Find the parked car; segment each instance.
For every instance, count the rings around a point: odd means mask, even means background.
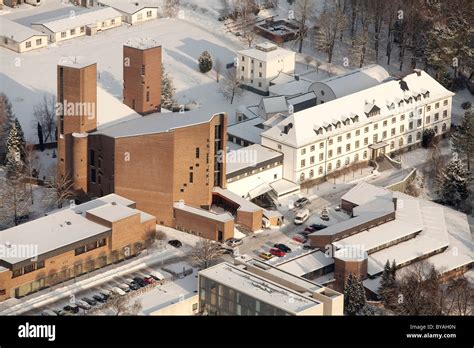
[[[63,308],[64,311],[76,314],[79,313],[79,308],[78,306],[74,304],[69,304],[71,305],[67,305],[64,307]]]
[[[57,316],[57,312],[56,314],[54,311],[47,309],[45,310],[41,313],[41,316]]]
[[[53,310],[54,313],[58,316],[63,316],[67,314],[64,310]]]
[[[340,205],[336,205],[334,209],[336,211],[341,211],[341,206]]]
[[[327,225],[321,224],[313,224],[312,223],[311,228],[315,230],[313,231],[323,230],[321,229],[327,228]]]
[[[178,248],[182,247],[182,243],[178,240],[171,240],[167,243],[174,247]]]
[[[139,277],[135,277],[134,276],[133,280],[136,284],[137,283],[139,286],[144,287],[148,284],[141,278]]]
[[[229,239],[224,243],[228,246],[233,248],[239,246],[243,244],[243,241],[240,239],[234,238],[230,238],[232,239]]]
[[[131,280],[130,279],[127,283],[129,286],[131,290],[135,291],[141,288],[142,287],[138,285],[135,281]]]
[[[325,208],[324,208],[321,213],[320,218],[323,220],[328,221],[329,219],[329,214],[327,209]]]
[[[109,290],[107,290],[103,289],[102,291],[101,289],[100,295],[102,295],[105,299],[106,301],[112,294],[113,293]]]
[[[131,290],[129,285],[125,283],[122,283],[118,285],[119,288],[126,293],[129,292],[131,291],[129,290]]]
[[[83,297],[81,300],[85,302],[91,306],[93,306],[97,305],[97,301],[95,299],[87,297]]]
[[[305,197],[301,198],[295,201],[294,206],[297,208],[302,208],[308,204],[309,203],[309,199]]]
[[[308,239],[303,236],[299,234],[296,235],[291,239],[299,243],[306,243],[307,240]]]
[[[161,273],[157,272],[152,272],[149,276],[156,280],[156,281],[160,281],[164,279],[164,277]]]
[[[76,300],[76,302],[75,302],[78,307],[83,309],[85,310],[89,310],[93,307],[86,302],[82,300]]]
[[[148,276],[144,278],[144,282],[147,284],[151,284],[155,282],[155,281],[152,277]]]
[[[305,232],[309,233],[308,234],[312,233],[316,231],[316,229],[311,226],[307,227],[306,227],[304,231]]]
[[[92,296],[93,299],[100,303],[105,303],[107,299],[103,294],[96,294]]]
[[[118,287],[114,287],[111,289],[114,294],[116,295],[123,296],[127,294],[123,291],[123,290]]]
[[[278,257],[283,257],[287,254],[281,250],[277,248],[272,248],[269,250],[270,254],[271,254]]]
[[[271,260],[269,259],[273,258],[273,255],[268,252],[262,252],[259,254],[259,258],[260,257],[265,260]]]
[[[294,220],[294,224],[296,225],[300,225],[304,223],[309,217],[309,210],[307,209],[303,209],[305,210],[298,211]]]
[[[274,247],[286,253],[290,253],[291,251],[291,247],[290,249],[287,245],[283,244],[279,243],[281,244],[274,244]]]

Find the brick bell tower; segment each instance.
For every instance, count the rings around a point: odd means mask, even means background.
[[[161,111],[161,85],[162,71],[161,67],[162,61],[162,47],[151,39],[131,39],[124,44],[123,51],[123,78],[124,82],[123,97],[123,102],[138,113],[144,115]]]
[[[87,184],[88,166],[87,162],[88,132],[95,130],[97,126],[97,63],[74,59],[69,60],[62,59],[57,68],[57,119],[58,161],[58,177],[66,177],[72,181],[74,190],[79,194],[87,193]]]

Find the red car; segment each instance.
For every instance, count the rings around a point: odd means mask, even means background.
[[[144,282],[147,284],[151,284],[155,281],[154,280],[151,276],[146,277],[144,278]]]
[[[302,243],[304,243],[308,240],[303,237],[304,236],[299,235],[295,235],[292,239],[297,242]]]
[[[286,255],[286,253],[277,248],[273,248],[268,251],[273,255],[278,257],[282,257]]]

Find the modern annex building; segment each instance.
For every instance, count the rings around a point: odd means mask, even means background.
[[[225,262],[199,272],[198,282],[199,304],[199,313],[206,315],[217,315],[221,316],[228,315],[238,316],[243,315],[290,315],[294,316],[307,315],[343,315],[343,295],[338,292],[255,259],[241,256],[232,264]]]
[[[19,53],[21,53],[40,48],[46,47],[48,44],[48,36],[42,33],[0,16],[0,45],[10,49]]]
[[[136,209],[136,203],[114,193],[83,204],[66,208],[35,220],[0,232],[0,245],[3,254],[0,260],[0,301],[12,297],[18,298],[43,289],[126,258],[132,257],[142,250],[149,233],[156,230],[156,217]]]

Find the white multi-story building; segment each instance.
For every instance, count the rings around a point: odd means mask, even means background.
[[[2,17],[0,17],[0,46],[8,48],[19,53],[28,51],[39,48],[46,47],[48,44],[48,36],[42,33],[20,24]]]
[[[121,26],[122,22],[122,14],[113,8],[95,8],[91,9],[72,13],[68,15],[53,18],[38,22],[32,23],[32,28],[48,35],[51,42],[55,42],[62,41],[85,35],[93,35],[99,32]]]
[[[373,160],[380,156],[421,142],[423,131],[429,128],[433,129],[437,135],[447,132],[451,124],[451,106],[453,93],[446,89],[424,71],[417,71],[400,80],[386,82],[371,88],[292,114],[273,127],[261,133],[261,145],[283,153],[284,157],[284,178],[298,184],[309,179],[319,178],[357,162]]]
[[[157,19],[158,15],[158,10],[157,6],[153,6],[148,2],[144,2],[125,0],[99,0],[98,3],[100,6],[113,8],[122,13],[122,20],[127,23],[132,25],[141,23],[153,19]]]
[[[268,43],[259,44],[254,48],[244,50],[237,52],[236,65],[238,77],[243,85],[252,91],[264,95],[268,95],[269,91],[270,82],[273,78],[277,77],[280,72],[289,73],[294,73],[296,54],[295,52],[283,49],[274,44]]]

